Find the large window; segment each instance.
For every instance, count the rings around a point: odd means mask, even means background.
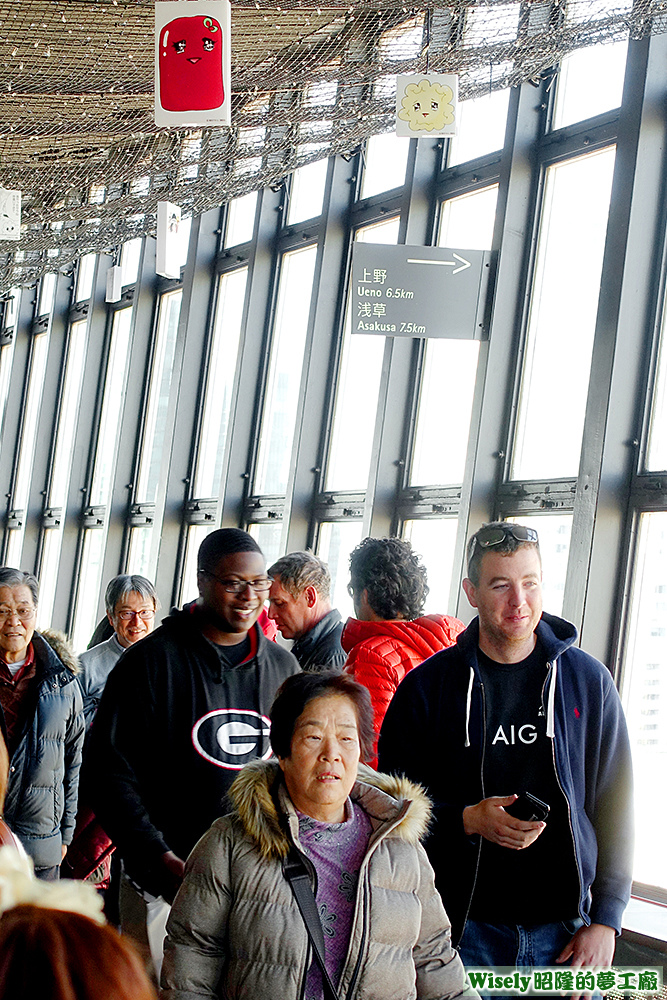
[[[247,276],[247,267],[220,276],[218,283],[217,307],[206,383],[202,427],[197,458],[193,496],[203,498],[217,496],[220,490],[224,457],[229,426],[234,380],[236,371]]]
[[[371,334],[351,334],[353,318],[348,310],[345,329],[334,419],[332,442],[327,471],[326,486],[328,490],[365,489],[369,471],[385,338]],[[398,236],[399,219],[391,219],[359,230],[354,236],[359,241],[381,244],[395,244]]]
[[[79,573],[73,635],[75,649],[85,649],[94,629],[98,611],[108,519],[106,508],[109,502],[116,459],[130,350],[130,339],[132,316],[132,308],[124,308],[116,311],[113,317],[112,333],[102,396],[102,401],[90,492],[91,518],[96,524],[84,530],[82,558]]]
[[[53,605],[62,540],[62,532],[67,503],[67,494],[70,476],[86,352],[87,322],[80,320],[72,324],[69,335],[61,404],[56,433],[56,439],[48,501],[49,508],[53,513],[54,525],[44,531],[44,545],[40,575],[39,621],[42,626],[50,624]]]
[[[270,362],[267,390],[260,435],[260,445],[254,487],[254,493],[284,493],[287,485],[297,410],[298,395],[308,324],[313,279],[317,250],[314,245],[304,249],[285,254],[283,259]]]
[[[17,568],[22,566],[21,558],[33,464],[49,343],[48,332],[33,337],[28,386],[23,417],[15,483],[11,497],[12,507],[17,513],[14,525],[10,528],[5,560],[6,564]],[[55,282],[48,282],[50,291],[46,296],[50,307],[53,297]],[[40,299],[40,307],[47,304]]]
[[[664,832],[667,821],[667,802],[655,791],[663,786],[667,769],[667,511],[643,514],[640,519],[639,537],[634,572],[622,691],[631,739],[634,764],[637,814],[642,817],[650,816],[650,821],[637,823],[634,878],[637,882],[658,886],[667,891],[667,857],[664,850]]]
[[[533,288],[516,439],[513,455],[512,479],[575,476],[578,470],[599,293],[615,153],[613,148],[548,167]],[[558,405],[554,387],[567,385],[567,406]]]

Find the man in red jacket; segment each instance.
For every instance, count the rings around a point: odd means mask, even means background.
[[[369,689],[374,710],[374,727],[378,734],[390,702],[400,682],[409,671],[439,650],[453,645],[465,625],[454,617],[437,614],[420,617],[428,591],[426,569],[408,542],[395,538],[368,538],[363,540],[350,554],[350,589],[357,618],[349,618],[340,641],[348,655],[344,670]]]

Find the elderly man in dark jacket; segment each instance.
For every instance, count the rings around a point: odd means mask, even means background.
[[[331,578],[326,564],[310,552],[298,551],[286,555],[277,560],[268,571],[273,580],[269,595],[269,614],[284,638],[295,640],[291,650],[304,671],[325,669],[340,670],[345,662],[346,654],[341,645],[343,626],[341,615],[330,603]]]
[[[81,693],[76,679],[77,661],[63,637],[57,633],[35,631],[38,583],[34,575],[3,566],[0,570],[0,702],[3,726],[11,762],[4,816],[11,829],[17,834],[33,859],[38,877],[56,880],[74,830],[84,728]]]

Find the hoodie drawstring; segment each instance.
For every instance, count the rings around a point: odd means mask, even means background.
[[[556,684],[558,664],[558,660],[554,659],[551,665],[552,669],[548,696],[547,709],[546,736],[553,739],[555,736],[555,700]]]
[[[465,747],[470,747],[469,727],[471,707],[473,683],[474,681],[474,670],[471,665],[470,670],[469,679],[466,702],[465,738]]]

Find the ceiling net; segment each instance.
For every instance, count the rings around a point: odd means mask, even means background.
[[[0,242],[0,290],[34,282],[44,271],[61,269],[85,252],[115,248],[128,239],[155,231],[156,204],[165,199],[181,205],[183,215],[197,214],[251,190],[276,182],[299,165],[355,148],[364,138],[393,128],[396,74],[428,71],[460,74],[460,98],[469,98],[538,77],[570,50],[667,28],[667,0],[630,1],[580,0],[396,3],[385,0],[352,0],[337,4],[304,0],[232,0],[232,127],[156,129],[153,117],[154,5],[150,0],[0,0],[0,186],[22,191],[22,234],[20,242]]]

